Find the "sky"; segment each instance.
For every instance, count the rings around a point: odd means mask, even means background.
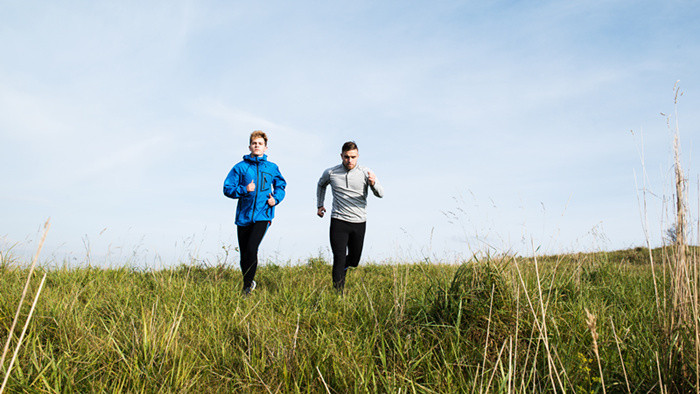
[[[473,255],[512,253],[523,255],[609,250],[661,244],[672,204],[672,133],[678,125],[692,221],[697,220],[699,179],[697,168],[700,95],[700,2],[687,0],[655,1],[244,1],[8,1],[0,5],[0,251],[25,261],[35,253],[47,218],[52,223],[41,254],[43,265],[166,267],[184,263],[237,265],[234,200],[224,197],[221,184],[229,171],[248,151],[248,135],[259,128],[269,134],[268,160],[278,164],[288,183],[286,195],[260,248],[261,261],[296,265],[314,256],[329,257],[328,218],[316,217],[316,184],[323,170],[340,163],[340,146],[349,139],[359,144],[360,164],[372,169],[385,189],[384,199],[370,195],[363,262],[461,261]]]

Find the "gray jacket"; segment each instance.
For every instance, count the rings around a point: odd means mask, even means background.
[[[324,206],[326,188],[330,183],[333,197],[333,203],[331,217],[353,223],[361,223],[366,221],[366,211],[368,188],[371,188],[374,195],[380,198],[384,195],[382,187],[377,179],[374,186],[369,185],[368,176],[369,168],[358,165],[349,171],[341,164],[334,167],[326,169],[323,173],[318,182],[317,189],[317,208]]]

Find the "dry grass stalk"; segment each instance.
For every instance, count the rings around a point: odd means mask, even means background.
[[[628,376],[625,365],[620,346],[620,340],[616,333],[615,327],[614,324],[612,317],[611,316],[610,320],[613,333],[616,343],[621,363],[626,384],[628,390],[631,394],[631,388],[629,383]]]
[[[486,371],[486,363],[488,355],[489,340],[490,332],[490,326],[492,319],[493,302],[493,298],[495,290],[495,284],[493,284],[492,287],[490,302],[489,311],[489,317],[487,323],[487,329],[484,350],[484,354],[482,364],[482,371]],[[483,382],[484,374],[481,375],[482,378],[480,383],[480,387],[483,387]],[[461,300],[460,302],[460,310],[462,309]],[[490,380],[489,383],[490,386]]]
[[[245,359],[247,358],[243,358],[244,363],[250,368],[263,386],[267,391],[268,393],[272,394],[272,392],[269,387],[251,364]]]
[[[301,314],[299,312],[297,315],[297,321],[295,330],[293,338],[293,342],[292,351],[294,352],[296,351],[298,335],[300,326],[300,318]]]
[[[502,371],[502,368],[499,369],[499,365],[503,366],[502,365],[502,355],[507,343],[505,340],[499,351],[496,362],[486,387],[486,392],[492,392],[495,390],[491,390],[491,385],[495,376],[495,375],[499,370]]]
[[[672,277],[673,284],[672,287],[672,307],[674,311],[674,318],[676,327],[684,326],[691,321],[690,306],[691,294],[690,279],[687,255],[686,230],[685,179],[682,172],[680,161],[680,145],[678,133],[674,136],[675,176],[676,198],[676,236],[674,270]]]
[[[590,313],[587,307],[585,310],[587,318],[586,322],[591,332],[593,343],[593,350],[597,360],[603,392],[605,394],[606,392],[604,378],[602,369],[602,365],[600,359],[598,343],[598,337],[596,321],[596,316]]]
[[[670,333],[681,332],[681,333],[690,332],[692,326],[695,332],[695,339],[696,367],[698,362],[697,357],[699,344],[697,340],[698,336],[697,313],[697,291],[693,284],[697,285],[697,273],[696,260],[689,256],[687,244],[687,225],[686,182],[681,166],[680,153],[681,152],[677,109],[678,99],[682,94],[677,83],[674,87],[675,94],[674,99],[674,112],[675,123],[673,127],[674,135],[674,156],[676,225],[674,258],[671,279],[671,298]],[[673,369],[673,364],[677,362],[684,379],[690,378],[689,364],[690,360],[687,359],[687,343],[684,335],[680,335],[674,351],[680,357],[673,357],[669,364]],[[668,126],[671,130],[670,118],[667,118]],[[698,380],[696,371],[696,385]]]
[[[2,385],[0,388],[0,394],[3,393],[9,379],[12,367],[16,359],[19,352],[20,347],[27,330],[30,321],[34,311],[37,303],[46,278],[46,274],[45,272],[36,294],[21,334],[18,340],[13,356],[9,365],[7,369],[5,377]]]
[[[647,199],[646,195],[647,189],[646,183],[647,179],[643,146],[643,134],[640,132],[641,148],[639,149],[642,166],[642,173],[643,183],[642,196],[641,201],[639,195],[639,188],[637,184],[636,172],[634,177],[635,181],[635,188],[637,191],[637,200],[641,210],[640,214],[643,219],[643,229],[651,268],[657,312],[657,316],[663,316],[660,303],[660,299],[657,282],[655,262],[653,257],[651,244],[650,241],[649,228],[647,211]]]
[[[329,388],[323,377],[323,375],[317,365],[316,368],[316,369],[322,382],[327,393],[329,394],[331,393]]]
[[[543,330],[542,333],[545,339],[544,343],[547,350],[548,367],[551,375],[555,376],[559,385],[564,393],[565,391],[564,387],[552,355],[552,350],[550,350],[548,338],[549,336],[546,321],[546,315],[547,311],[544,304],[544,297],[543,295],[537,256],[535,254],[534,259],[534,264],[537,283],[537,288],[539,297],[540,307],[542,314],[541,326]]]
[[[541,322],[540,317],[535,308],[524,281],[518,262],[517,258],[512,257],[518,276],[520,283],[524,292],[534,319],[534,325],[533,330],[536,328],[540,333],[537,343],[541,340],[545,347],[548,365],[549,374],[549,378],[552,385],[552,389],[556,392],[558,386],[562,392],[566,392],[556,367],[552,354],[552,349],[550,349],[546,324],[546,313],[542,299],[542,293],[539,275],[538,265],[536,255],[534,259],[540,303],[540,307],[542,311]],[[537,369],[533,367],[533,373]],[[558,381],[559,386],[556,385]]]
[[[700,369],[700,330],[699,317],[700,317],[698,305],[698,253],[696,248],[691,255],[692,272],[693,276],[693,293],[692,298],[693,314],[693,318],[695,333],[695,352],[696,390],[700,390]],[[700,213],[698,216],[696,229],[698,240],[697,245],[700,245]],[[700,212],[700,176],[698,176],[698,212]]]
[[[667,392],[667,390],[664,385],[662,376],[661,367],[658,355],[658,352],[655,352],[656,363],[657,367],[657,371],[659,383],[660,393],[663,394]]]
[[[508,379],[507,392],[514,392],[514,377],[516,373],[514,359],[514,352],[517,351],[517,344],[515,347],[516,350],[514,350],[513,338],[511,335],[509,338],[509,348],[508,371],[509,371],[508,375]]]
[[[23,291],[13,322],[9,331],[7,340],[3,350],[2,356],[0,358],[0,367],[4,365],[5,358],[8,352],[12,337],[17,323],[19,319],[20,312],[25,299],[36,264],[37,260],[46,238],[50,225],[50,219],[47,219],[44,226],[44,232],[32,261],[32,264]]]

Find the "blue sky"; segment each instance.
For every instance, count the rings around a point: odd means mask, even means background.
[[[93,264],[163,266],[194,258],[212,264],[236,243],[233,221],[235,202],[222,196],[222,179],[247,151],[247,136],[257,128],[269,133],[269,159],[277,163],[288,182],[287,195],[260,249],[263,259],[294,262],[328,252],[328,220],[315,217],[315,184],[324,169],[339,163],[340,145],[351,138],[360,146],[360,163],[374,169],[385,189],[385,199],[370,198],[364,261],[456,260],[477,252],[554,253],[564,251],[610,250],[645,244],[637,192],[645,182],[650,189],[648,211],[652,244],[659,244],[670,219],[663,216],[671,190],[671,135],[661,112],[673,114],[674,83],[680,79],[679,122],[694,218],[698,184],[693,158],[697,156],[700,46],[700,3],[693,1],[562,1],[516,2],[436,1],[270,2],[216,1],[34,2],[10,1],[0,3],[0,178],[0,248],[27,257],[35,250],[43,222],[50,216],[52,224],[43,255],[46,262],[83,264],[88,253]],[[640,153],[643,149],[647,178],[644,182]]]

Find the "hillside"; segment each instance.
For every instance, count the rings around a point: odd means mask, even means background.
[[[258,288],[250,297],[242,297],[240,271],[230,266],[209,267],[186,265],[154,272],[136,270],[84,268],[50,270],[8,383],[8,391],[63,392],[132,391],[163,392],[370,392],[549,391],[628,391],[659,391],[659,384],[690,388],[695,380],[687,381],[664,362],[670,353],[656,301],[647,249],[641,248],[604,253],[560,255],[530,259],[513,257],[467,262],[458,266],[423,263],[388,265],[364,264],[349,273],[345,296],[339,296],[330,286],[330,265],[318,258],[300,266],[264,265],[257,273]],[[0,343],[5,343],[28,272],[5,260],[0,267]],[[26,300],[20,323],[26,319],[30,302]],[[35,293],[40,277],[34,277],[30,295]],[[21,329],[21,323],[13,335],[12,350]],[[662,293],[666,287],[662,278],[656,278]],[[686,364],[695,377],[695,363]],[[660,263],[663,251],[653,250]],[[3,377],[10,355],[1,370]]]

